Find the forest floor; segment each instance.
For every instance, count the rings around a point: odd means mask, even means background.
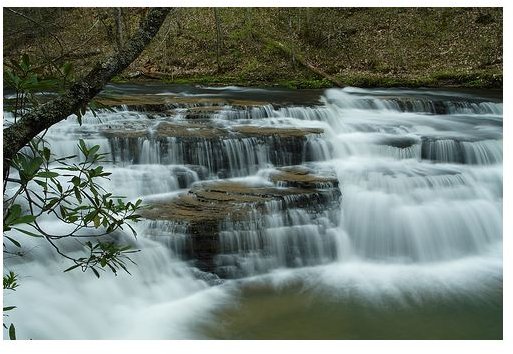
[[[168,83],[218,85],[263,86],[280,86],[292,88],[322,88],[336,85],[368,87],[502,87],[503,46],[502,9],[496,8],[218,8],[220,37],[217,36],[215,16],[213,8],[180,8],[170,15],[151,44],[123,75],[116,78],[117,83],[152,78]],[[45,13],[40,14],[42,21],[47,21],[47,29],[41,33],[33,23],[23,23],[22,19],[6,17],[9,13],[4,11],[4,61],[18,59],[24,52],[34,57],[57,56],[62,50],[59,46],[74,49],[60,59],[72,62],[78,74],[85,71],[96,61],[109,54],[115,48],[113,16],[108,9],[82,8],[69,8],[44,17]],[[138,9],[123,9],[125,39],[133,32],[144,10]],[[219,59],[217,53],[219,42]]]

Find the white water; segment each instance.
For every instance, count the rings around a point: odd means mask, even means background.
[[[337,176],[342,198],[332,197],[335,207],[307,210],[290,207],[294,201],[268,205],[268,214],[255,212],[247,223],[223,222],[221,236],[222,253],[217,257],[218,267],[231,276],[254,277],[213,287],[198,278],[170,247],[178,252],[185,236],[165,222],[145,222],[140,224],[137,245],[143,251],[136,255],[133,276],[104,274],[99,281],[91,274],[60,272],[69,266],[43,245],[24,243],[29,252],[25,260],[6,259],[6,267],[22,275],[17,293],[4,295],[4,304],[14,303],[19,308],[11,312],[9,320],[17,324],[19,338],[187,338],[192,339],[205,337],[197,326],[215,321],[214,310],[236,306],[238,286],[263,282],[280,288],[299,279],[307,291],[320,292],[334,298],[352,297],[379,307],[391,300],[404,305],[448,297],[459,297],[478,302],[500,301],[493,298],[502,283],[502,104],[450,93],[391,90],[378,91],[349,88],[326,90],[319,107],[284,107],[275,109],[269,105],[241,111],[228,108],[212,115],[213,121],[224,126],[241,123],[263,126],[317,127],[325,129],[323,136],[309,138],[299,159],[318,173]],[[116,163],[112,167],[113,177],[106,187],[129,197],[166,198],[202,179],[219,178],[218,170],[228,169],[227,175],[254,185],[263,185],[274,164],[287,165],[293,161],[287,155],[272,157],[273,150],[253,139],[195,143],[195,153],[187,161],[183,143],[169,138],[164,150],[157,141],[142,137],[137,140],[136,159],[118,143],[102,138],[97,132],[101,126],[114,123],[134,127],[146,121],[144,114],[124,110],[101,115],[101,123],[89,116],[81,129],[69,120],[52,128],[47,135],[55,152],[65,155],[75,152],[76,138],[81,136],[111,152]],[[174,117],[156,118],[184,120],[178,112]],[[379,95],[392,95],[403,100],[386,98]]]

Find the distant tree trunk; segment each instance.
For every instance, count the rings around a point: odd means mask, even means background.
[[[113,9],[114,13],[114,17],[116,30],[116,43],[118,51],[121,49],[124,43],[123,12],[121,7],[117,7]]]
[[[98,63],[84,78],[73,83],[69,89],[54,99],[26,113],[20,120],[3,130],[3,158],[4,180],[8,175],[10,163],[15,154],[41,132],[85,107],[93,97],[101,91],[106,83],[129,66],[140,54],[158,32],[162,24],[170,11],[170,8],[151,8],[135,33],[121,49],[102,63]]]
[[[307,7],[306,10],[305,30],[306,36],[308,40],[310,40],[312,36],[311,29],[312,29],[311,22],[311,9]]]
[[[252,18],[252,9],[249,7],[246,8],[246,14],[245,12],[247,30],[250,36],[252,36],[253,29]]]
[[[217,68],[217,72],[221,72],[220,58],[220,54],[222,45],[222,41],[220,23],[218,12],[218,8],[216,7],[214,8],[214,12],[216,27],[216,52]]]
[[[175,18],[177,29],[177,31],[176,36],[178,37],[182,36],[183,32],[181,15],[181,11],[179,10],[178,9],[175,13]]]

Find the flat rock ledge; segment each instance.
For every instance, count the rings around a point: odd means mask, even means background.
[[[106,94],[104,93],[99,95],[97,102],[104,106],[117,109],[126,109],[140,112],[161,114],[166,113],[174,113],[176,109],[186,109],[185,116],[191,115],[193,119],[196,112],[207,111],[214,112],[219,110],[228,105],[234,108],[245,109],[271,104],[270,102],[258,100],[254,100],[230,98],[203,97],[193,96],[181,96],[177,94],[162,95],[142,94]],[[280,106],[275,104],[278,108]]]
[[[187,122],[160,122],[154,126],[143,127],[139,124],[131,126],[124,123],[118,126],[113,124],[107,126],[102,129],[102,134],[109,138],[151,138],[155,139],[173,137],[187,139],[216,139],[260,137],[303,138],[311,134],[321,134],[325,131],[320,128],[275,127],[264,127],[252,125],[237,125],[229,127],[222,127],[211,124],[207,124]]]
[[[276,211],[276,207],[284,209],[290,208],[302,208],[313,212],[324,210],[334,203],[338,204],[340,193],[337,178],[316,175],[301,167],[288,167],[280,169],[270,174],[269,179],[275,184],[257,186],[235,181],[225,180],[196,183],[188,192],[180,195],[171,200],[154,202],[148,210],[142,212],[144,218],[173,224],[176,228],[187,235],[187,240],[184,252],[188,257],[195,260],[198,267],[205,271],[214,271],[213,257],[219,252],[219,235],[225,221],[248,223],[255,211],[265,214],[269,211],[270,202]]]

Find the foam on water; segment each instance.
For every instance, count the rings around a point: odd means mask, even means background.
[[[20,275],[20,287],[13,294],[5,293],[4,303],[15,302],[18,308],[10,313],[9,320],[17,325],[17,339],[201,339],[202,335],[192,329],[199,324],[212,319],[211,312],[229,302],[230,294],[221,287],[211,287],[204,281],[196,279],[185,265],[179,261],[161,244],[142,238],[135,246],[144,250],[132,257],[138,266],[130,265],[131,275],[121,273],[117,276],[104,272],[99,280],[91,273],[83,273],[79,271],[62,273],[70,265],[55,257],[51,250],[44,250],[48,245],[38,244],[25,245],[29,248],[28,256],[31,260],[27,262],[11,265],[6,268]]]

